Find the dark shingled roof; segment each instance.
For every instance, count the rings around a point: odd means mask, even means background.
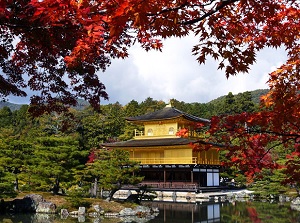
[[[162,109],[154,112],[139,116],[131,117],[126,118],[127,121],[133,121],[131,122],[138,121],[153,121],[166,120],[173,119],[177,118],[182,117],[188,120],[195,122],[204,122],[208,123],[211,122],[207,119],[200,118],[186,113],[179,110],[173,107],[166,107]]]
[[[195,142],[195,140],[193,140],[185,138],[165,138],[161,139],[142,139],[134,140],[134,139],[126,141],[111,143],[106,143],[102,144],[102,146],[109,147],[141,147],[160,146],[168,146],[183,145],[187,145],[193,142]]]

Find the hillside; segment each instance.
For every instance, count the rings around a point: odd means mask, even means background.
[[[256,104],[259,104],[260,100],[260,97],[268,93],[269,90],[267,89],[258,89],[253,91],[248,91],[250,92],[252,97],[252,101]],[[206,104],[217,104],[221,102],[225,99],[226,95],[224,95],[212,100]]]
[[[19,110],[20,109],[22,105],[26,105],[24,104],[15,104],[13,103],[0,101],[0,109],[2,109],[4,107],[9,107],[11,111]],[[78,103],[77,106],[73,107],[71,108],[73,108],[80,111],[84,109],[85,107],[89,105],[90,104],[86,101],[82,99],[78,99]]]
[[[252,102],[253,100],[254,104],[259,104],[260,98],[261,96],[266,94],[269,90],[267,89],[257,89],[259,90],[250,91],[252,98]],[[16,104],[8,102],[0,102],[0,109],[6,106],[10,108],[12,112],[13,111],[18,110],[23,105],[21,104]],[[80,111],[84,109],[85,107],[89,105],[89,103],[84,100],[80,99],[78,99],[78,102],[77,106],[73,107],[71,108],[73,108]],[[225,99],[226,95],[219,97],[207,103],[204,104],[208,105],[214,105],[222,103],[223,100]]]
[[[0,101],[0,109],[2,109],[4,107],[9,107],[11,111],[19,110],[23,104],[15,104],[13,103]]]

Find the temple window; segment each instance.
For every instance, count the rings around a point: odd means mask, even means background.
[[[175,128],[171,127],[169,129],[169,135],[174,135],[174,129]]]
[[[150,129],[148,129],[147,134],[149,136],[153,136],[153,131],[150,127]]]

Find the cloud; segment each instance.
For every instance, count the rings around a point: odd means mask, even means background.
[[[107,91],[110,97],[109,103],[113,103],[117,101],[124,105],[133,99],[140,102],[149,97],[167,102],[172,98],[189,103],[194,102],[204,103],[231,92],[235,94],[242,92],[268,88],[267,82],[269,73],[284,62],[286,59],[286,55],[283,49],[278,50],[267,48],[258,53],[257,58],[257,63],[251,67],[249,74],[242,74],[226,78],[223,70],[217,70],[218,64],[213,59],[209,59],[204,65],[199,65],[195,56],[192,55],[191,50],[197,39],[193,37],[189,36],[184,38],[172,38],[165,41],[164,44],[163,52],[155,51],[146,52],[138,46],[134,46],[130,51],[130,57],[124,60],[115,60],[105,73],[100,74],[102,82],[107,86]]]
[[[217,70],[218,64],[212,59],[207,60],[205,64],[200,66],[191,52],[193,45],[197,44],[197,38],[190,36],[183,38],[172,38],[164,41],[163,52],[155,51],[146,52],[140,46],[136,45],[129,50],[130,56],[124,60],[120,59],[116,59],[112,61],[112,65],[104,72],[99,72],[100,79],[105,84],[107,92],[109,95],[109,101],[102,101],[101,104],[113,103],[118,102],[125,105],[132,100],[141,102],[149,96],[156,100],[162,100],[167,103],[172,98],[188,103],[197,102],[204,103],[231,92],[235,94],[242,92],[268,88],[267,82],[269,73],[281,65],[286,59],[286,55],[283,49],[278,50],[267,48],[258,53],[257,58],[257,63],[252,66],[249,74],[241,74],[227,78],[222,70]],[[17,103],[28,103],[30,98],[24,98],[10,97],[10,102]],[[30,96],[33,94],[28,92]]]

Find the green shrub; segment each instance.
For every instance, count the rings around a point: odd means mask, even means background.
[[[87,197],[88,193],[84,191],[84,190],[80,188],[77,188],[73,190],[68,192],[68,194],[67,201],[71,203],[69,204],[74,208],[84,207],[88,208],[93,204],[85,199]]]

